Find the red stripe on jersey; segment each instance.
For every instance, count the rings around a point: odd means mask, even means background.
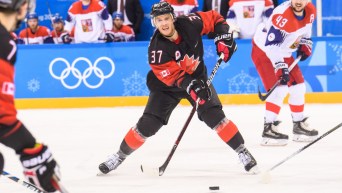
[[[6,138],[11,135],[19,129],[22,125],[22,124],[19,120],[16,125],[8,132],[4,135],[3,134],[2,139]]]
[[[19,34],[19,37],[23,39],[26,38],[32,38],[41,37],[45,38],[49,36],[50,35],[50,31],[47,27],[43,26],[38,26],[37,30],[34,34],[30,29],[30,28],[23,29]]]
[[[266,102],[266,110],[269,111],[270,111],[276,114],[279,114],[281,108],[279,108],[281,107],[275,104],[270,102]]]
[[[100,11],[105,8],[105,6],[102,1],[91,1],[88,8],[84,10],[82,8],[82,2],[80,1],[73,3],[69,11],[70,13],[75,14],[88,14],[86,13],[96,12]]]
[[[214,28],[216,24],[220,22],[225,23],[226,23],[225,19],[217,12],[212,10],[205,12],[197,12],[201,18],[203,22],[203,28],[201,34],[201,35],[206,34],[208,34],[210,32],[214,32]]]
[[[289,7],[281,14],[275,14],[272,18],[272,24],[278,28],[287,32],[287,33],[291,33],[296,31],[304,27],[308,24],[313,23],[314,20],[316,16],[316,10],[312,3],[308,3],[306,7],[305,8],[305,18],[299,21],[295,16],[291,7]]]
[[[155,65],[151,64],[150,65],[154,74],[155,74],[157,78],[165,84],[169,86],[170,86],[174,85],[176,81],[181,82],[180,79],[182,80],[185,73],[181,68],[176,62],[177,61],[169,61],[169,62],[162,64]]]
[[[304,111],[304,104],[302,105],[291,105],[290,103],[289,107],[290,106],[291,111],[296,113],[300,113]]]

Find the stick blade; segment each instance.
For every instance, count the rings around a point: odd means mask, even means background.
[[[154,168],[141,165],[141,167],[140,167],[142,172],[145,174],[152,176],[161,176],[163,173],[164,172],[159,170],[161,169],[158,168]]]

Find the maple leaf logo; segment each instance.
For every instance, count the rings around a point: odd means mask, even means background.
[[[191,74],[196,70],[198,65],[199,65],[200,61],[199,62],[199,57],[198,57],[195,59],[193,54],[190,58],[187,54],[186,54],[183,59],[178,62],[178,65],[184,70],[188,73]]]

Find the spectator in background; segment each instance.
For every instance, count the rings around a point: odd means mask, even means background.
[[[109,13],[112,14],[115,12],[118,12],[123,13],[124,19],[124,20],[123,24],[126,25],[131,26],[134,31],[137,35],[140,31],[140,26],[144,18],[144,13],[141,5],[140,0],[108,0],[107,5]]]
[[[53,39],[55,44],[70,44],[73,40],[73,29],[70,34],[64,29],[65,22],[64,21],[61,15],[60,17],[59,14],[56,14],[52,19],[53,29],[51,33]]]
[[[265,23],[269,17],[272,13],[274,6],[272,0],[243,0],[245,1],[237,0],[231,0],[229,3],[229,10],[227,16],[227,21],[232,28],[233,33],[235,32],[234,36],[240,38],[244,39],[248,38],[252,38],[255,33],[257,26],[261,23]]]
[[[187,15],[194,12],[198,11],[198,6],[199,8],[198,1],[196,0],[161,0],[161,2],[167,2],[174,8],[174,12],[176,16],[176,17],[182,15]]]
[[[229,7],[229,0],[204,0],[203,3],[203,11],[206,12],[204,11],[214,10],[221,14],[224,18],[228,15],[227,14]]]
[[[135,35],[133,30],[130,26],[126,25],[123,24],[123,14],[119,12],[114,12],[112,16],[113,20],[113,27],[112,31],[114,34],[114,42],[121,42],[134,41],[135,39]]]
[[[54,43],[50,33],[50,31],[47,27],[43,26],[39,26],[38,19],[38,15],[35,13],[29,13],[26,18],[28,27],[20,31],[18,43],[29,44],[39,44],[50,43]]]
[[[65,30],[70,34],[73,28],[75,27],[75,33],[74,35],[75,43],[94,43],[103,42],[104,39],[107,42],[113,42],[114,36],[111,31],[112,27],[112,18],[103,2],[98,0],[80,0],[73,3],[68,10],[68,14],[65,25]]]

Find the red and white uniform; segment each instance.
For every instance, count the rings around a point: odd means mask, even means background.
[[[115,37],[114,41],[117,42],[123,42],[134,41],[135,39],[135,34],[133,30],[130,26],[126,25],[121,25],[123,26],[119,29],[112,29],[112,33],[113,32]]]
[[[313,4],[309,2],[304,9],[304,16],[300,18],[295,15],[291,7],[291,1],[288,1],[275,8],[266,25],[259,25],[255,35],[253,39],[252,58],[266,90],[268,90],[275,84],[278,79],[275,74],[275,64],[279,62],[285,62],[290,67],[294,60],[292,53],[297,51],[301,38],[311,38],[312,27],[316,14],[316,10]],[[266,122],[271,122],[275,120],[281,108],[280,108],[284,99],[289,92],[290,95],[288,102],[292,113],[293,121],[299,121],[303,119],[304,104],[305,102],[304,95],[306,90],[304,82],[304,78],[298,64],[290,71],[290,80],[287,85],[279,85],[266,100]]]
[[[57,32],[56,30],[52,30],[51,35],[55,44],[64,44],[64,43],[61,38],[61,34],[65,33],[63,32]],[[74,43],[74,27],[71,32],[69,34],[72,41],[70,42],[73,43]]]
[[[174,12],[176,16],[184,15],[188,15],[189,13],[193,13],[197,11],[198,11],[198,6],[199,8],[198,1],[196,0],[184,0],[184,2],[180,3],[179,4],[178,0],[161,0],[162,3],[163,1],[167,2],[174,8]]]
[[[68,11],[68,16],[66,20],[65,29],[66,31],[71,32],[72,28],[75,27],[75,43],[91,43],[104,42],[100,39],[104,39],[106,31],[111,31],[112,27],[112,18],[108,12],[105,5],[102,1],[92,0],[86,9],[84,9],[81,1],[78,1],[72,4]]]
[[[51,38],[50,29],[44,26],[38,26],[37,31],[34,33],[33,34],[30,28],[23,29],[19,34],[19,38],[26,44],[44,44],[45,41],[49,38]]]
[[[256,30],[258,25],[263,22],[266,22],[269,17],[272,13],[274,5],[272,0],[231,0],[229,3],[229,10],[227,14],[227,20],[228,24],[232,24],[240,28],[240,32],[239,37],[244,39],[248,38],[252,38]]]

